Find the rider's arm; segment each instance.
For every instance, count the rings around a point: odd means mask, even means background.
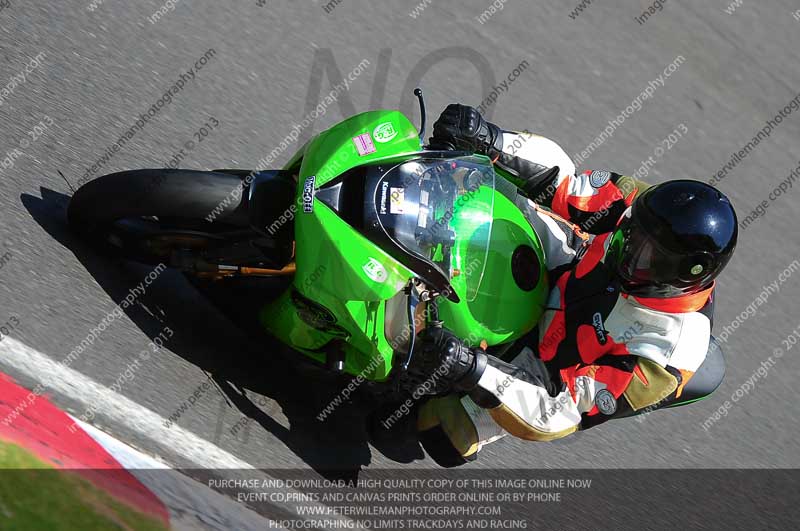
[[[624,210],[630,205],[637,193],[643,191],[646,185],[630,177],[606,171],[586,171],[577,175],[574,163],[560,146],[547,138],[527,132],[505,131],[484,119],[475,108],[452,103],[444,111],[434,125],[434,133],[429,143],[434,147],[472,150],[489,156],[498,168],[534,202],[548,207],[564,218],[579,225],[586,232],[600,234],[612,230]]]
[[[647,359],[633,356],[606,356],[591,364],[581,364],[561,371],[557,390],[542,377],[541,362],[537,362],[529,349],[524,349],[511,366],[490,357],[488,365],[476,388],[471,393],[460,398],[455,394],[429,401],[420,410],[417,422],[421,442],[430,456],[445,466],[452,466],[453,453],[463,460],[474,460],[481,447],[510,433],[521,439],[535,441],[551,441],[634,411],[649,410],[664,400],[670,399],[680,392],[682,374],[672,367],[662,367]]]
[[[484,353],[480,371],[471,371],[468,385],[461,386],[470,393],[460,398],[456,395],[431,400],[421,408],[417,425],[422,443],[431,456],[453,452],[464,459],[472,459],[483,445],[509,433],[525,440],[550,441],[633,412],[649,411],[661,403],[681,396],[683,387],[704,360],[710,337],[710,326],[707,318],[695,312],[674,314],[648,312],[633,317],[641,320],[638,333],[625,343],[607,342],[608,348],[604,354],[593,350],[575,353],[575,359],[554,372],[527,347],[508,364]]]
[[[676,395],[684,383],[682,372],[670,366],[663,367],[650,360],[630,355],[625,356],[607,355],[590,364],[580,364],[561,370],[559,376],[562,383],[557,392],[550,392],[535,375],[515,369],[515,375],[491,358],[477,386],[465,400],[471,400],[486,411],[502,430],[522,439],[536,441],[548,441],[564,437],[576,431],[589,428],[612,418],[622,416],[653,406]]]
[[[594,234],[601,234],[613,230],[620,216],[638,194],[649,186],[645,183],[631,177],[608,171],[588,170],[578,173],[569,157],[560,146],[551,140],[526,132],[502,131],[502,151],[494,156],[496,166],[510,174],[527,196],[537,204],[551,208],[558,215],[580,226],[584,231]]]
[[[680,397],[683,388],[705,359],[710,340],[710,313],[714,305],[708,301],[701,309],[677,308],[666,311],[643,305],[637,300],[625,299],[624,318],[620,317],[605,323],[608,330],[606,341],[601,344],[592,333],[576,344],[576,350],[560,348],[555,359],[560,367],[557,379],[563,387],[546,389],[535,379],[526,376],[537,372],[526,367],[537,366],[532,352],[523,350],[509,366],[524,371],[519,375],[490,359],[471,397],[482,406],[490,408],[491,417],[506,431],[529,440],[548,440],[599,424],[611,418],[648,408],[666,399]],[[540,340],[539,351],[543,351],[544,344]],[[545,336],[544,343],[552,339]]]

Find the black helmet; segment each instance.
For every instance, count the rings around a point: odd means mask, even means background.
[[[690,180],[673,180],[651,187],[637,197],[612,234],[608,256],[625,292],[644,297],[665,298],[694,293],[707,288],[727,264],[735,248],[738,232],[737,219],[734,209],[727,197],[715,188],[702,182]]]

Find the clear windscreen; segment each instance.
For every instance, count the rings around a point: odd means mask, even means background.
[[[433,264],[450,279],[457,274],[469,274],[466,283],[469,291],[476,291],[482,275],[491,231],[495,182],[495,175],[491,164],[484,158],[467,156],[447,159],[420,159],[403,163],[391,169],[382,176],[375,191],[375,206],[380,224],[388,236],[406,250]],[[468,254],[473,264],[465,263]]]

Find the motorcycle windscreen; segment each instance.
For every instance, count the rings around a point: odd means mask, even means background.
[[[375,203],[381,227],[392,240],[407,251],[432,264],[449,279],[459,275],[465,275],[468,299],[476,296],[484,273],[493,217],[495,175],[491,164],[484,158],[467,156],[442,159],[421,159],[405,162],[391,169],[382,176],[375,191]]]

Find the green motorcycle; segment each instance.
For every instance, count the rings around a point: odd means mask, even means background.
[[[369,111],[347,119],[309,140],[280,171],[147,169],[108,174],[84,185],[74,195],[68,207],[69,224],[84,236],[129,259],[145,263],[164,263],[195,279],[204,279],[223,287],[245,277],[278,279],[283,282],[277,296],[259,303],[259,322],[272,336],[330,370],[374,382],[397,383],[414,355],[414,335],[432,321],[440,322],[469,344],[501,349],[534,328],[541,314],[549,290],[540,239],[515,203],[517,189],[506,176],[498,174],[487,157],[465,152],[432,150],[423,145],[425,115],[421,92],[417,91],[422,112],[421,132],[398,111]]]

